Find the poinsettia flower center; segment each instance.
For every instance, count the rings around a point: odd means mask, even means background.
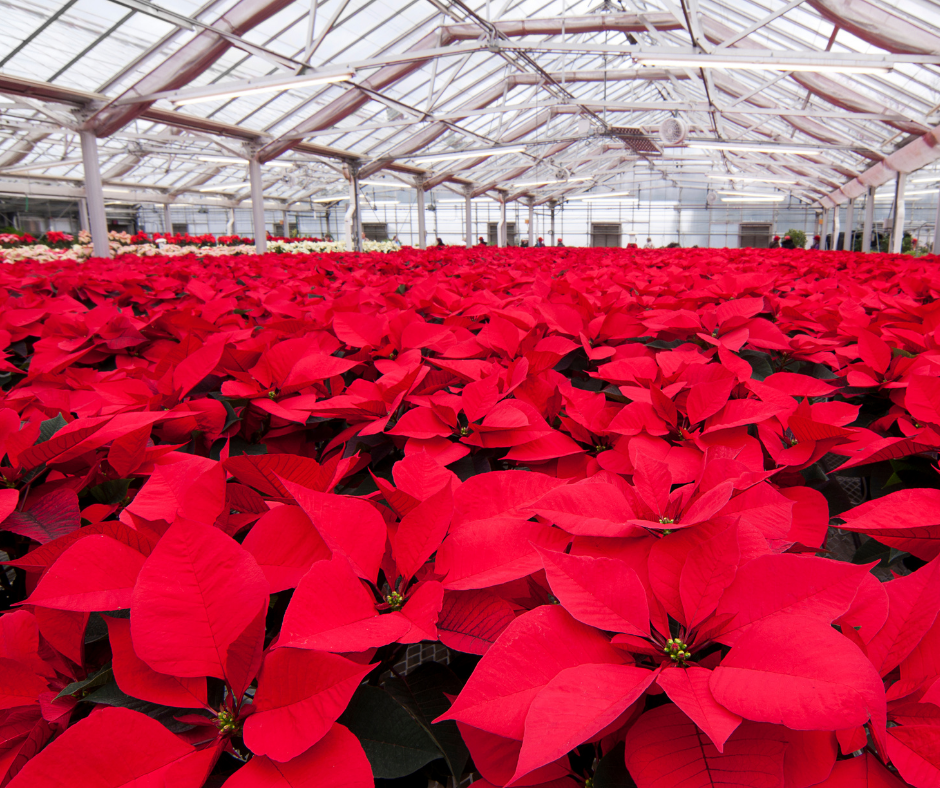
[[[241,733],[241,723],[234,713],[227,709],[222,709],[218,714],[216,721],[216,725],[219,729],[222,735],[237,735]]]
[[[679,666],[685,666],[686,662],[691,656],[688,645],[680,639],[669,638],[666,642],[664,653],[674,662]]]
[[[404,602],[404,597],[396,591],[394,591],[385,598],[392,611],[399,611],[402,609]]]

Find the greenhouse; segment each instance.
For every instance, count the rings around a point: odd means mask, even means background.
[[[940,788],[940,0],[0,0],[0,529],[0,788]]]
[[[755,246],[790,228],[850,241],[883,234],[899,244],[906,231],[925,248],[936,244],[938,83],[940,7],[932,0],[756,2],[750,0],[630,2],[496,0],[480,3],[384,0],[178,3],[43,0],[5,4],[6,37],[0,44],[3,114],[0,178],[6,221],[30,232],[89,230],[102,244],[104,230],[256,235],[261,225],[276,236],[332,236],[353,246],[360,237],[397,237],[410,244],[475,242],[479,235],[507,245],[554,235],[580,245],[627,245],[651,237],[656,245]]]

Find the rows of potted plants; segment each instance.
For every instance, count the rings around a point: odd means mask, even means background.
[[[8,265],[1,268],[0,545],[7,571],[0,576],[7,611],[0,616],[0,781],[16,788],[55,786],[343,786],[456,784],[472,776],[480,786],[838,788],[940,785],[940,482],[936,465],[940,439],[940,278],[937,259],[801,250],[405,249],[396,254],[163,255]]]

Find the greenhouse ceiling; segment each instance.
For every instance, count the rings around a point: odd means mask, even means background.
[[[259,163],[265,205],[293,209],[346,196],[352,172],[367,186],[448,190],[539,204],[656,184],[782,194],[830,207],[940,158],[940,0],[375,0],[158,0],[0,0],[5,28],[0,44],[0,192],[53,197],[84,196],[81,133],[96,138],[105,198],[141,202],[183,202],[236,207],[251,199],[245,164]]]

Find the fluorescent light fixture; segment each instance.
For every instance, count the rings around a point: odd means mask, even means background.
[[[268,161],[264,162],[262,166],[269,166],[283,168],[291,168],[294,166],[294,162],[285,161],[273,160]]]
[[[368,186],[400,189],[407,188],[406,184],[401,184],[392,182],[372,181],[368,180],[359,181],[359,186]]]
[[[904,198],[905,199],[916,196],[918,197],[927,195],[936,194],[936,190],[928,189],[924,189],[922,190],[917,190],[905,191]],[[886,193],[884,194],[876,194],[875,199],[878,200],[893,200],[896,194],[892,193]]]
[[[248,187],[248,183],[241,183],[237,184],[229,184],[214,186],[199,187],[198,191],[201,192],[237,191],[237,190]]]
[[[467,150],[453,153],[423,154],[414,155],[403,157],[421,161],[442,161],[469,158],[486,157],[524,152],[526,150],[525,146],[518,146],[514,147],[474,150]]]
[[[770,203],[775,202],[781,202],[786,199],[786,195],[754,195],[748,196],[738,193],[733,197],[730,196],[722,198],[721,202],[766,202]]]
[[[143,187],[137,187],[111,186],[106,184],[102,186],[103,191],[117,192],[122,193],[130,193],[138,191],[139,188],[145,188]]]
[[[384,206],[397,205],[402,205],[396,200],[383,200],[369,201],[363,200],[362,204],[368,207]]]
[[[748,175],[740,175],[736,174],[730,175],[709,173],[705,176],[708,178],[722,180],[736,180],[741,181],[764,182],[791,184],[799,184],[798,180],[783,177]]]
[[[348,195],[344,195],[340,196],[336,196],[315,198],[311,198],[311,201],[319,203],[334,202],[346,200],[350,200],[349,199]]]
[[[893,66],[850,62],[842,63],[822,60],[816,61],[778,59],[761,61],[752,58],[726,59],[715,58],[705,55],[673,55],[668,57],[638,56],[635,60],[640,65],[664,68],[711,68],[782,71],[803,71],[825,73],[868,74],[886,73],[892,70]]]
[[[750,193],[737,191],[717,190],[717,194],[738,197],[758,197],[775,198],[781,195],[769,193]]]
[[[594,178],[585,176],[583,177],[575,177],[562,180],[563,179],[551,179],[523,182],[517,182],[510,185],[514,188],[521,188],[554,184],[573,183],[591,180]]]
[[[219,164],[235,164],[247,166],[249,160],[235,157],[200,155],[195,158],[201,161]]]
[[[940,171],[930,176],[919,177],[915,178],[909,178],[909,181],[913,183],[932,182],[940,181]]]
[[[462,204],[467,201],[464,199],[440,199],[435,201],[439,204]],[[478,197],[473,199],[472,197],[471,202],[495,202],[492,198]]]
[[[593,205],[627,205],[636,204],[639,202],[638,198],[635,197],[631,198],[616,198],[585,201]]]
[[[354,71],[330,74],[324,74],[284,78],[251,80],[241,83],[229,83],[187,91],[184,95],[171,99],[172,103],[178,106],[234,98],[261,93],[280,92],[293,89],[345,81],[350,79],[355,75]]]
[[[591,201],[612,198],[630,196],[632,193],[628,191],[622,191],[620,192],[582,194],[566,198],[571,201]]]
[[[806,155],[823,153],[823,149],[808,147],[773,146],[759,143],[750,145],[730,142],[712,141],[693,141],[687,143],[688,147],[707,150],[719,150],[753,152]]]

